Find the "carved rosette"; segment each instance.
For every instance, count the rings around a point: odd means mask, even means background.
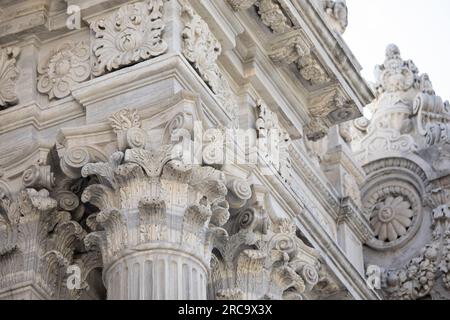
[[[422,206],[421,199],[415,190],[411,185],[397,181],[392,181],[384,183],[378,184],[368,192],[364,193],[363,204],[367,213],[375,238],[369,241],[368,245],[375,249],[382,250],[399,247],[407,242],[414,236],[418,229],[422,218],[421,211]]]
[[[38,91],[48,95],[50,99],[58,98],[59,99],[69,96],[74,85],[82,82],[88,79],[90,75],[89,46],[83,42],[70,42],[64,44],[58,49],[51,52],[48,61],[39,66]]]
[[[93,45],[93,49],[96,59],[93,68],[93,75],[100,76],[111,71],[158,56],[166,52],[168,47],[162,36],[165,24],[162,19],[163,13],[163,0],[146,0],[146,1],[129,4],[121,7],[118,11],[106,18],[92,23],[91,28],[95,34],[95,39]]]
[[[18,97],[16,91],[16,84],[19,74],[19,70],[16,65],[16,60],[21,50],[17,47],[8,47],[6,48],[0,49],[0,109],[7,106],[15,104],[18,102]]]
[[[229,83],[221,71],[217,63],[218,57],[220,56],[222,49],[221,45],[209,28],[208,24],[199,16],[187,1],[182,1],[182,17],[185,27],[182,33],[183,43],[182,53],[193,66],[202,78],[209,86],[225,110],[232,120],[236,120],[238,113],[238,106]]]
[[[434,291],[440,277],[446,290],[450,288],[449,284],[450,274],[449,270],[450,252],[450,193],[448,189],[442,188],[438,188],[430,192],[429,196],[430,204],[433,208],[433,226],[432,241],[420,250],[420,254],[412,259],[402,268],[395,270],[386,270],[383,274],[383,291],[388,298],[398,300],[417,300],[428,296]]]

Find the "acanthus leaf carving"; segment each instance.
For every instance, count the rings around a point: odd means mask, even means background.
[[[182,51],[187,60],[192,64],[202,78],[208,85],[232,120],[235,122],[238,115],[238,105],[231,90],[231,86],[218,66],[217,61],[222,51],[222,47],[220,43],[216,38],[209,28],[208,24],[197,14],[189,3],[184,0],[182,3],[182,18],[185,24],[185,27],[182,33],[183,43]]]
[[[260,0],[255,4],[258,8],[258,13],[260,16],[262,21],[265,25],[269,27],[276,33],[283,33],[288,31],[292,29],[290,20],[288,18],[284,13],[278,1],[274,0]]]
[[[92,23],[91,28],[95,34],[95,38],[93,48],[96,59],[93,68],[93,75],[100,76],[111,71],[158,56],[166,52],[168,47],[162,36],[165,25],[162,19],[164,4],[162,0],[146,0],[146,1],[129,4],[122,6],[119,10],[108,17]]]
[[[265,191],[253,186],[252,198],[247,206],[235,212],[225,227],[230,232],[229,241],[217,243],[212,265],[212,271],[210,285],[217,299],[228,299],[232,297],[238,297],[242,299],[284,299],[301,298],[313,289],[319,281],[320,262],[318,253],[312,248],[303,243],[296,235],[296,227],[287,219],[276,219],[272,221],[267,212],[264,197]]]

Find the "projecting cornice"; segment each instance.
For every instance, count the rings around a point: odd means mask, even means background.
[[[289,0],[260,0],[240,2],[229,0],[230,7],[236,11],[238,16],[243,16],[243,11],[247,10],[245,14],[254,17],[256,12],[259,20],[258,24],[266,25],[267,29],[253,32],[260,40],[255,40],[265,47],[267,55],[280,72],[292,79],[296,86],[304,90],[307,98],[304,108],[307,112],[309,117],[303,120],[305,124],[305,135],[312,140],[317,140],[322,138],[327,134],[330,127],[362,116],[362,108],[373,100],[374,94],[360,74],[361,68],[351,52],[341,38],[340,33],[329,21],[329,12],[315,2],[309,1],[294,2]]]

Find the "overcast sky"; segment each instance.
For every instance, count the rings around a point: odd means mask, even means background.
[[[390,43],[396,43],[399,47],[404,60],[412,59],[422,73],[428,73],[434,86],[435,92],[445,100],[450,100],[450,0],[346,0],[349,12],[349,25],[344,37],[356,57],[363,67],[363,76],[370,81],[374,81],[373,71],[375,64],[383,64],[385,48]]]

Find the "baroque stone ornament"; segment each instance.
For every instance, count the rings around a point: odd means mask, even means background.
[[[45,189],[38,190],[30,188],[21,191],[15,199],[3,198],[0,202],[0,212],[5,212],[4,220],[0,219],[0,238],[3,239],[5,230],[3,226],[6,220],[6,227],[7,242],[2,241],[0,260],[0,290],[17,285],[29,285],[37,287],[47,298],[56,299],[65,285],[65,269],[72,263],[74,252],[84,236],[84,231],[80,225],[72,220],[69,213],[56,210],[56,201],[49,197],[49,192]]]
[[[234,122],[238,114],[238,106],[228,82],[218,66],[217,62],[222,50],[221,44],[210,30],[208,24],[198,15],[187,1],[182,0],[182,18],[185,24],[185,27],[182,33],[183,43],[183,54],[186,58],[194,67],[202,78],[209,86],[224,109]]]
[[[371,218],[371,224],[378,239],[384,242],[397,240],[399,237],[404,236],[411,225],[414,214],[410,207],[411,205],[409,202],[404,200],[403,197],[389,197],[383,202],[378,204],[375,209]]]
[[[289,20],[283,12],[277,0],[260,0],[255,4],[258,8],[258,13],[260,16],[263,23],[269,27],[276,33],[282,33],[291,30],[291,26]]]
[[[145,286],[145,293],[138,291],[125,292],[114,290],[108,290],[108,299],[206,299],[206,281],[212,248],[216,238],[227,237],[226,231],[220,227],[227,222],[229,216],[226,198],[228,192],[225,175],[212,167],[183,164],[182,153],[176,145],[163,145],[155,149],[143,147],[128,147],[123,151],[114,152],[107,163],[98,162],[86,164],[82,170],[82,177],[94,177],[98,183],[91,183],[83,192],[82,201],[97,207],[98,211],[88,218],[88,223],[93,231],[85,238],[85,245],[91,251],[100,252],[105,270],[104,278],[107,288],[114,288],[124,273],[133,272],[138,277],[129,284],[134,287]],[[124,130],[132,130],[139,122],[136,112],[125,110],[110,117],[118,135]],[[168,283],[153,291],[149,291],[153,284],[160,272],[175,277],[170,281],[174,281],[184,290],[165,292]],[[125,262],[143,266],[135,271],[125,271],[123,268]],[[190,280],[200,283],[198,287],[186,287]],[[234,192],[245,196],[245,189],[238,188]],[[179,276],[172,266],[185,270]],[[154,266],[158,272],[153,274],[152,269],[147,269],[148,264]],[[162,263],[162,259],[167,259],[169,264]],[[138,279],[146,279],[143,283]],[[136,254],[130,255],[133,250]]]
[[[258,137],[258,148],[263,158],[267,162],[266,166],[273,166],[285,183],[290,184],[292,179],[291,172],[292,166],[289,151],[291,140],[289,135],[279,122],[277,115],[273,112],[263,103],[259,102],[257,107],[258,117],[256,121],[256,126]]]
[[[419,78],[418,68],[416,66],[411,60],[407,61],[402,60],[399,49],[396,45],[392,44],[386,48],[386,59],[383,65],[376,67],[375,74],[377,81],[377,90],[379,93],[386,92],[407,91],[423,79]]]
[[[38,91],[49,95],[49,99],[59,98],[60,99],[70,95],[73,85],[84,81],[88,79],[90,75],[90,55],[89,46],[83,42],[69,42],[64,44],[56,50],[53,50],[50,54],[48,61],[39,66]]]
[[[252,198],[247,206],[235,213],[225,227],[230,233],[229,241],[218,242],[211,263],[210,290],[216,299],[223,300],[237,299],[242,300],[260,300],[302,299],[321,281],[319,256],[317,252],[303,243],[296,235],[296,227],[286,219],[280,219],[272,222],[266,210],[264,202],[264,190],[254,186]]]
[[[165,24],[162,18],[164,5],[163,0],[146,0],[146,1],[129,4],[122,6],[118,11],[106,18],[92,23],[90,28],[94,31],[95,37],[93,45],[93,49],[96,59],[93,68],[93,75],[100,76],[111,71],[158,56],[166,52],[168,47],[162,36]]]
[[[449,240],[449,217],[450,194],[448,189],[439,188],[431,191],[431,195],[430,202],[435,209],[433,211],[433,226],[432,241],[420,250],[420,254],[407,263],[405,267],[394,270],[386,270],[383,274],[383,290],[388,298],[398,300],[417,300],[431,295],[434,290],[440,276],[445,287],[449,290],[449,263],[450,259]]]
[[[123,150],[127,148],[144,148],[148,140],[148,136],[146,131],[140,128],[141,124],[140,117],[135,109],[123,109],[110,116],[109,121],[118,138],[119,150]]]
[[[288,65],[295,63],[297,66],[301,76],[313,86],[322,85],[330,81],[330,79],[327,73],[320,63],[313,55],[310,42],[307,38],[306,34],[302,31],[295,30],[278,37],[272,46],[272,50],[269,54],[269,57],[275,62],[284,65]]]
[[[16,60],[20,52],[20,49],[16,47],[9,47],[0,49],[0,109],[17,103],[18,101],[18,97],[16,91],[16,82],[18,78],[19,74],[19,70],[16,65]]]

